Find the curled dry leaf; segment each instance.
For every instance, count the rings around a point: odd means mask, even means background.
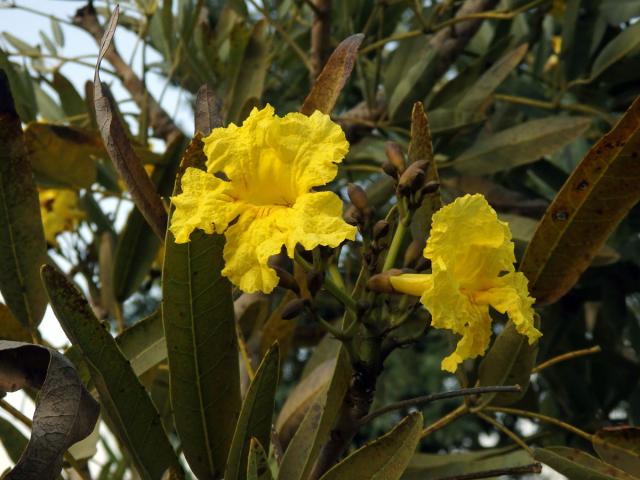
[[[27,387],[40,390],[36,403],[30,440],[14,468],[5,478],[10,480],[49,479],[56,479],[60,474],[64,452],[72,445],[86,437],[92,432],[98,418],[100,409],[98,404],[84,387],[76,370],[68,359],[56,351],[42,346],[25,343],[1,340],[0,345],[0,392],[12,392]]]

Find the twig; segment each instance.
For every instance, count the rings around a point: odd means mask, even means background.
[[[488,407],[484,407],[484,411],[496,412],[531,418],[557,426],[566,430],[590,442],[593,441],[594,436],[574,426],[552,417],[537,413],[513,408],[501,407]]]
[[[542,469],[541,463],[536,463],[520,466],[488,470],[477,472],[444,477],[439,477],[432,480],[472,480],[497,477],[504,475],[516,475],[534,473],[541,473]]]
[[[393,403],[385,406],[367,415],[360,420],[361,426],[380,416],[391,411],[415,407],[421,407],[429,403],[440,400],[465,396],[488,393],[521,392],[521,388],[518,384],[511,386],[496,386],[476,387],[466,388],[427,395]]]
[[[601,352],[600,346],[595,346],[590,348],[578,350],[566,353],[552,358],[544,362],[533,368],[532,373],[537,373],[549,367],[561,362],[572,359],[577,358],[584,356]]]

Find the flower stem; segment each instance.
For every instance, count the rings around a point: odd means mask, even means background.
[[[422,430],[421,439],[440,429],[467,413],[469,412],[469,407],[465,404],[458,407],[452,411],[448,414],[441,418],[431,425]]]
[[[601,350],[600,346],[596,345],[596,346],[590,348],[573,351],[554,357],[540,364],[533,369],[531,373],[537,373],[549,367],[561,362],[575,358],[592,354],[599,353]]]
[[[406,209],[400,209],[401,212],[397,228],[396,229],[393,238],[383,265],[382,271],[386,271],[393,267],[397,258],[402,243],[410,222],[409,216],[405,213]]]

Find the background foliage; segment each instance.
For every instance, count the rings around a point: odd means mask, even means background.
[[[192,131],[183,131],[144,86],[151,71],[191,99],[204,132],[219,123],[241,122],[253,106],[271,103],[279,114],[299,110],[327,58],[340,42],[356,32],[365,34],[352,71],[331,113],[346,133],[352,147],[331,188],[345,196],[348,181],[365,187],[376,219],[385,217],[394,193],[391,179],[382,172],[386,141],[396,141],[406,152],[411,138],[413,104],[422,101],[428,116],[444,202],[466,193],[483,193],[512,229],[519,259],[531,240],[538,221],[590,147],[611,128],[640,92],[640,0],[495,0],[437,1],[387,0],[301,1],[138,0],[122,2],[119,28],[135,33],[141,51],[156,52],[159,60],[132,66],[115,48],[105,52],[102,75],[107,87],[121,85],[130,97],[117,99],[119,107],[131,99],[138,111],[123,116],[117,106],[112,115],[122,120],[133,151],[150,173],[151,187],[167,200],[182,158],[199,161],[187,147]],[[180,331],[180,325],[163,325],[157,312],[161,296],[182,294],[161,284],[161,271],[181,275],[176,258],[189,254],[194,268],[206,268],[200,258],[161,241],[138,208],[132,209],[121,228],[116,220],[137,193],[120,181],[98,129],[91,82],[79,90],[58,68],[68,61],[94,65],[94,59],[65,58],[64,30],[79,27],[99,43],[113,5],[109,1],[81,4],[72,19],[51,19],[51,27],[34,46],[4,31],[0,58],[24,133],[24,152],[39,187],[78,191],[81,214],[46,250],[36,213],[20,199],[28,197],[16,171],[3,169],[2,185],[13,185],[3,204],[9,218],[22,218],[32,231],[7,249],[12,226],[3,219],[2,294],[9,309],[2,305],[1,338],[42,343],[37,330],[47,300],[35,264],[56,263],[84,287],[94,312],[113,336],[99,333],[111,360],[96,358],[73,337],[97,335],[64,326],[74,346],[65,355],[76,364],[85,383],[104,396],[120,373],[101,371],[101,366],[128,361],[150,395],[167,432],[175,429],[168,389],[184,391],[184,403],[208,393],[198,386],[172,384],[169,380],[163,331]],[[614,425],[638,425],[640,418],[640,210],[637,205],[628,212],[569,293],[539,310],[542,332],[536,365],[568,352],[599,346],[600,350],[535,372],[525,396],[513,405],[521,414],[488,412],[489,418],[469,414],[421,439],[418,450],[425,454],[485,449],[483,453],[458,453],[441,457],[415,456],[404,478],[454,478],[465,473],[530,463],[514,457],[512,432],[536,447],[559,445],[579,449],[612,461],[594,439],[542,421],[533,431],[521,411],[538,412],[592,433]],[[272,297],[234,293],[237,333],[247,361],[256,369],[276,338],[280,346],[280,380],[277,391],[262,394],[275,399],[278,431],[294,443],[300,412],[317,398],[322,368],[337,350],[319,324],[305,317],[284,322],[281,308],[293,295],[282,288]],[[440,371],[440,360],[450,350],[450,337],[433,330],[388,357],[376,388],[373,409],[399,400],[476,384],[477,366],[469,362],[455,378]],[[638,199],[638,162],[620,170],[595,198],[604,230],[615,226],[608,207],[616,204],[616,193]],[[153,449],[146,439],[134,439],[121,451],[110,451],[99,478],[121,478],[125,471],[150,461],[129,454],[142,448],[155,459],[166,440],[159,432]],[[390,431],[410,409],[401,409],[376,419],[357,432],[355,446]],[[588,478],[574,472],[572,452],[547,450],[535,457],[573,478]],[[355,284],[360,264],[357,249],[344,250],[340,269],[348,287]],[[457,408],[459,398],[431,403],[423,411],[426,426]],[[624,449],[633,466],[615,465],[638,476],[639,431],[630,428]],[[341,317],[341,305],[323,290],[316,299],[324,319]],[[0,423],[0,437],[15,462],[18,458],[15,429]],[[179,368],[189,378],[198,362],[216,362],[215,353],[197,352]],[[562,254],[577,257],[589,248],[589,234],[575,237]],[[259,463],[260,444],[236,447]],[[246,438],[257,437],[268,451],[269,435],[262,426]],[[242,419],[251,418],[251,412],[239,411],[238,397],[227,406]],[[221,248],[217,239],[202,239],[201,251]],[[260,368],[277,378],[271,353]],[[190,440],[201,445],[199,426],[188,426]],[[249,385],[245,367],[241,392],[269,387]],[[417,239],[427,226],[416,220],[410,228]],[[410,436],[414,415],[396,431]],[[100,371],[106,385],[88,379],[91,369]],[[3,122],[2,145],[10,145],[12,136]],[[223,378],[206,379],[211,390],[225,382]],[[158,472],[179,461],[165,456]],[[196,94],[204,83],[209,86],[195,107]],[[199,339],[208,320],[190,334]],[[625,478],[590,467],[600,472],[601,478]],[[340,391],[339,378],[325,396]],[[214,351],[238,348],[221,342]],[[226,449],[235,443],[231,425]],[[418,317],[413,329],[420,329],[426,318]],[[22,8],[17,0],[2,7]],[[11,282],[18,275],[25,285]],[[235,326],[225,325],[229,337]]]

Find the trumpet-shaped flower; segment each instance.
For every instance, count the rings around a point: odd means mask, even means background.
[[[170,227],[177,243],[187,243],[194,228],[209,233],[224,233],[226,240],[223,254],[225,265],[222,273],[245,292],[261,291],[267,293],[274,289],[278,281],[276,272],[268,266],[268,258],[279,253],[283,245],[291,259],[298,243],[308,251],[320,245],[336,247],[345,239],[355,239],[356,229],[342,220],[342,201],[333,192],[313,192],[312,188],[324,185],[337,176],[337,165],[348,151],[348,143],[341,128],[326,115],[318,111],[309,116],[292,112],[283,117],[275,116],[273,107],[267,105],[262,111],[255,108],[241,126],[233,125],[215,129],[204,139],[207,171],[189,167],[181,179],[182,193],[172,198],[175,208]]]
[[[76,228],[78,223],[85,215],[83,211],[78,207],[78,196],[76,192],[72,190],[62,189],[44,189],[39,191],[40,211],[46,240],[50,245],[57,246],[56,236],[64,231],[72,231]]]
[[[397,291],[421,297],[421,301],[432,315],[432,327],[448,329],[462,336],[454,352],[442,361],[442,369],[454,373],[461,361],[485,354],[491,335],[490,306],[499,312],[507,314],[520,334],[527,336],[530,344],[534,342],[542,335],[534,326],[533,298],[528,294],[528,282],[523,273],[514,271],[514,246],[508,224],[500,220],[481,194],[463,196],[438,211],[433,217],[431,233],[424,251],[424,256],[432,261],[432,274],[404,274],[391,277],[391,285]]]

